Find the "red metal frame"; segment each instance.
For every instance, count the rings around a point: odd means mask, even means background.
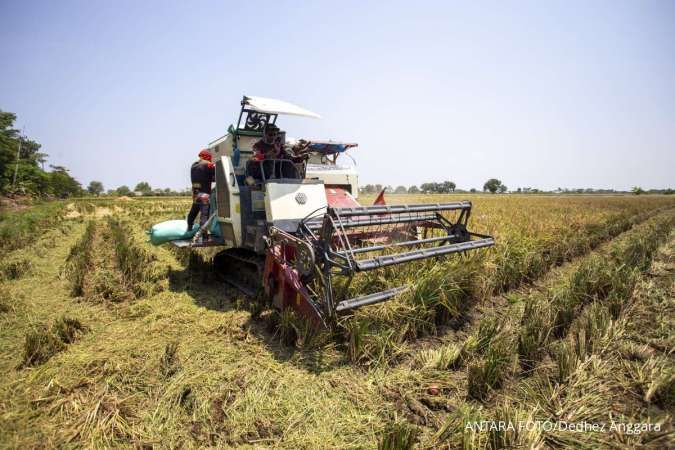
[[[274,305],[282,310],[291,307],[318,327],[327,327],[320,313],[311,301],[309,293],[301,281],[298,273],[291,263],[294,257],[294,247],[277,245],[267,250],[265,263],[263,284],[266,295],[273,299]]]
[[[306,319],[310,320],[316,327],[328,328],[316,306],[312,301],[309,293],[293,264],[295,257],[295,248],[291,245],[279,244],[267,249],[263,278],[264,293],[271,298],[275,306],[282,310],[290,306]],[[328,205],[332,207],[357,207],[361,206],[348,191],[342,188],[328,186],[325,188]],[[374,204],[379,205],[385,204],[384,197],[384,190],[378,196]],[[386,237],[364,236],[364,238],[373,239],[389,239]]]

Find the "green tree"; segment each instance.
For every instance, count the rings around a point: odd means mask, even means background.
[[[13,126],[16,119],[16,115],[9,112],[0,111],[0,191],[6,192],[12,183],[13,171],[16,160],[16,153],[19,145],[18,136],[18,130],[14,129]]]
[[[637,186],[634,186],[631,190],[631,192],[635,195],[640,195],[644,193],[644,191],[641,187]]]
[[[131,193],[131,191],[129,187],[125,185],[122,185],[116,189],[116,194],[119,196],[129,196]]]
[[[450,181],[446,181],[442,183],[441,192],[446,193],[454,192],[456,188],[456,184],[454,182]]]
[[[88,186],[87,190],[90,194],[98,196],[102,193],[104,192],[104,188],[103,184],[99,181],[91,181]]]
[[[506,185],[502,184],[501,184],[498,189],[499,193],[505,193],[508,189]]]
[[[360,191],[364,193],[369,194],[375,193],[375,186],[372,185],[372,184],[368,184],[360,188]]]
[[[12,161],[7,167],[3,177],[6,181],[6,185],[17,191],[25,194],[40,195],[52,194],[53,190],[50,184],[49,177],[40,166],[46,161],[46,154],[39,152],[40,144],[24,137],[18,137],[12,144],[13,150],[9,150],[12,155]],[[10,186],[14,181],[14,172],[16,168],[17,173],[15,186]],[[16,151],[20,148],[18,164],[16,158]]]
[[[420,192],[419,188],[415,185],[408,187],[408,193],[413,194],[417,194]]]
[[[39,196],[54,195],[60,197],[66,197],[72,195],[78,195],[82,192],[80,184],[70,175],[65,167],[55,165],[50,173],[44,170],[44,164],[48,155],[40,151],[41,145],[25,136],[21,136],[14,126],[16,115],[9,112],[0,111],[0,193],[14,192]],[[14,176],[16,170],[16,181],[14,184]]]
[[[423,193],[434,193],[438,192],[437,183],[424,183],[422,184],[421,184],[420,188]]]
[[[483,191],[486,191],[491,193],[495,193],[499,191],[500,190],[500,186],[502,186],[502,182],[496,178],[492,178],[485,182],[485,183],[483,187]]]
[[[399,194],[404,194],[408,192],[406,187],[401,185],[398,185],[394,191],[394,193]]]
[[[60,198],[65,198],[70,196],[79,195],[82,193],[82,188],[79,182],[78,182],[68,173],[68,169],[62,166],[57,166],[49,165],[53,170],[49,173],[50,181],[50,188],[52,194]]]
[[[140,192],[144,195],[148,195],[152,193],[152,189],[148,182],[144,181],[140,181],[136,186],[134,190],[135,191]]]

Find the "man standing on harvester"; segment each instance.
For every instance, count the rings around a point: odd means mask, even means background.
[[[192,230],[197,214],[200,214],[200,228],[205,225],[209,217],[210,211],[210,204],[211,186],[215,179],[215,166],[212,162],[212,156],[209,151],[204,149],[199,152],[199,160],[193,163],[190,171],[192,187],[193,203],[187,217],[187,222],[188,230]],[[202,240],[205,241],[209,240],[208,230],[203,230],[202,235]]]

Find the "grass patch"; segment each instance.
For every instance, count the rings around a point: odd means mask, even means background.
[[[89,275],[88,283],[90,292],[88,297],[90,300],[107,301],[114,303],[119,303],[133,298],[134,296],[122,279],[120,275],[114,268],[106,267],[100,267]]]
[[[28,274],[32,267],[32,261],[26,257],[18,256],[11,256],[0,264],[0,280],[16,280]]]
[[[11,298],[7,292],[3,289],[0,289],[0,314],[8,313],[9,312],[13,310],[12,305]]]
[[[49,229],[55,224],[63,220],[65,213],[64,202],[59,201],[37,203],[30,207],[24,210],[11,212],[5,211],[0,211],[0,249],[3,253],[22,248],[34,242],[36,237],[42,234],[45,230]]]
[[[95,234],[97,230],[97,226],[94,221],[90,221],[87,226],[83,235],[75,244],[71,249],[66,261],[64,271],[66,276],[70,282],[71,291],[71,295],[75,297],[83,296],[84,292],[85,278],[91,269],[90,265],[92,248]]]
[[[160,360],[160,372],[163,377],[168,378],[174,375],[181,369],[180,360],[177,353],[178,349],[178,342],[173,341],[167,344]]]
[[[383,431],[382,431],[378,440],[378,450],[412,450],[416,442],[419,431],[417,428],[404,421],[394,421],[386,426]]]
[[[478,400],[485,401],[493,390],[501,387],[506,379],[512,371],[514,356],[512,347],[506,343],[501,343],[497,345],[490,346],[485,355],[469,365],[468,370],[467,392],[470,397]]]
[[[417,353],[416,357],[419,367],[428,368],[439,370],[446,370],[456,368],[458,367],[462,360],[463,351],[462,347],[456,344],[446,344],[438,347],[424,350]]]
[[[132,290],[136,297],[141,297],[150,293],[163,290],[165,284],[159,282],[166,274],[161,272],[155,263],[156,257],[142,247],[131,238],[131,233],[123,222],[114,218],[109,218],[108,223],[111,232],[115,250],[115,254],[118,267],[122,273],[125,280]]]
[[[57,353],[65,350],[66,346],[75,341],[78,336],[88,330],[79,320],[63,316],[59,318],[49,327],[45,325],[39,325],[35,327],[26,334],[23,349],[23,357],[19,368],[41,365],[47,361]]]
[[[552,320],[548,304],[542,298],[530,298],[526,301],[523,315],[521,321],[518,336],[518,350],[520,365],[526,370],[531,370],[542,357],[549,339],[552,328]]]

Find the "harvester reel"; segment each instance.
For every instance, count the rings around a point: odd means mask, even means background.
[[[325,321],[330,324],[335,323],[338,315],[360,307],[386,301],[406,290],[408,286],[393,287],[379,292],[366,293],[353,298],[346,298],[352,279],[360,273],[389,266],[492,246],[494,242],[492,237],[469,232],[466,227],[470,213],[472,203],[464,201],[441,204],[409,205],[377,205],[366,207],[329,208],[323,217],[304,220],[299,231],[300,238],[281,232],[274,233],[284,237],[284,242],[289,244],[293,241],[295,250],[293,263],[310,295],[309,301],[319,310]]]
[[[319,326],[333,326],[339,316],[357,308],[386,301],[405,291],[409,286],[392,287],[379,292],[368,292],[347,299],[352,280],[360,273],[400,264],[488,247],[494,245],[493,237],[468,232],[467,225],[472,203],[465,201],[441,204],[407,205],[377,205],[366,207],[329,208],[323,216],[308,218],[302,221],[297,232],[292,234],[273,226],[268,231],[264,282],[266,293],[272,297],[276,306],[281,308],[290,307]]]

